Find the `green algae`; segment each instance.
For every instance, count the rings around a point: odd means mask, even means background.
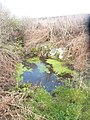
[[[47,64],[45,64],[41,62],[42,61],[38,58],[40,57],[36,57],[27,59],[26,60],[27,63],[35,64],[36,65],[38,70],[39,70],[40,73],[45,73],[43,72],[50,73],[50,68],[49,67],[52,67],[54,72],[55,72],[55,75],[61,75],[62,77],[67,74],[74,75],[76,74],[76,71],[69,69],[66,65],[65,67],[64,62],[53,59],[47,59],[46,62]],[[22,75],[25,71],[30,72],[33,70],[33,68],[32,70],[29,66],[29,68],[25,67],[22,63],[18,63],[17,65],[16,72],[16,76],[17,74],[16,79],[18,82],[19,82],[23,80],[23,76]],[[47,67],[49,66],[47,65],[48,64],[52,65],[52,66]]]
[[[63,65],[64,63],[65,62],[61,62],[57,60],[53,59],[47,59],[46,62],[52,65],[54,71],[57,75],[61,74],[59,75],[64,75],[68,73],[69,74],[74,74],[76,72],[71,70],[68,68],[68,67]]]
[[[41,74],[42,73],[45,72],[50,73],[49,69],[44,65],[46,64],[43,64],[39,58],[40,57],[33,57],[35,58],[30,58],[25,61],[28,63],[33,63],[37,65],[37,68]]]
[[[33,70],[30,68],[28,69],[25,67],[24,66],[22,63],[18,63],[16,67],[16,78],[17,82],[19,82],[23,80],[23,76],[20,76],[26,71],[31,72]]]
[[[35,64],[37,65],[37,66],[40,73],[47,72],[45,73],[50,73],[49,69],[45,66],[46,65],[40,62]]]
[[[37,63],[42,61],[38,58],[40,57],[32,57],[34,58],[30,58],[26,59],[26,62],[31,63]]]

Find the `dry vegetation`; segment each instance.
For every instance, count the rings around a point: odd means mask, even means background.
[[[37,45],[38,45],[48,42],[46,41],[50,41],[50,33],[49,29],[45,28],[47,29],[44,28],[42,29],[38,28],[40,29],[30,30],[32,31],[29,30],[25,31],[24,35],[25,34],[24,38],[25,40],[24,46],[25,44],[25,49],[27,53],[29,52],[30,48],[35,47]]]
[[[74,68],[77,70],[81,71],[85,70],[86,66],[87,57],[88,53],[88,48],[87,50],[88,46],[88,42],[87,39],[88,41],[88,36],[86,34],[82,34],[82,35],[75,38],[71,40],[71,42],[67,45],[68,51],[67,55],[66,56],[66,60],[68,58],[72,60],[74,60]]]
[[[27,120],[28,115],[32,117],[31,118],[35,119],[36,120],[47,120],[42,116],[37,114],[32,111],[32,107],[29,105],[24,106],[23,102],[27,99],[29,93],[29,91],[27,95],[27,92],[23,94],[23,93],[18,92],[14,91],[13,92],[7,91],[3,91],[1,88],[0,95],[0,120]]]
[[[9,10],[7,10],[1,6],[0,7],[0,87],[3,88],[8,89],[10,86],[15,84],[15,81],[13,77],[14,77],[15,72],[15,68],[16,64],[19,60],[19,58],[18,54],[13,52],[14,48],[14,42],[15,42],[22,37],[21,32],[21,25],[19,21],[19,19],[18,21],[15,17],[11,17],[10,13],[7,11]]]
[[[63,47],[67,48],[67,54],[66,59],[69,58],[71,58],[74,62],[74,68],[80,71],[84,70],[86,63],[87,56],[88,52],[87,53],[88,43],[87,26],[87,16],[89,15],[75,15],[71,16],[68,16],[52,18],[38,19],[37,21],[33,20],[32,19],[32,27],[30,27],[31,24],[29,25],[28,26],[24,33],[24,40],[25,44],[24,44],[26,52],[27,53],[29,53],[30,48],[34,46],[34,47],[42,45],[49,45],[49,44],[54,47]]]
[[[16,63],[20,62],[19,61],[19,56],[11,51],[10,50],[6,50],[2,49],[0,51],[0,88],[2,88],[6,90],[7,89],[9,89],[9,87],[15,85],[16,81],[14,79],[16,78],[14,78],[16,66]]]

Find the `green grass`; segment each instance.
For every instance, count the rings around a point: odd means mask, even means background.
[[[51,93],[53,94],[50,94],[45,90],[39,87],[32,87],[28,89],[28,85],[27,87],[26,85],[27,89],[25,89],[25,85],[24,87],[21,87],[21,92],[27,93],[26,94],[26,96],[23,102],[23,106],[28,106],[28,108],[31,107],[31,109],[35,115],[41,117],[38,119],[43,120],[90,120],[90,114],[89,116],[90,110],[90,91],[89,91],[85,89],[79,88],[63,87],[64,86],[56,87],[58,88]],[[36,120],[36,118],[34,115],[33,117],[29,115],[27,116],[27,120]],[[20,87],[19,90],[20,92]]]

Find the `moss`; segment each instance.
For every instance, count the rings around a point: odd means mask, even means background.
[[[68,73],[72,74],[76,72],[71,70],[68,68],[68,67],[63,65],[64,63],[65,62],[61,62],[57,60],[51,59],[47,59],[46,62],[52,65],[53,69],[57,75],[61,74],[59,75],[64,75]]]

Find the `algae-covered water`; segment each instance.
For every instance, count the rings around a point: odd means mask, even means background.
[[[58,75],[62,77],[62,78],[66,75],[68,75],[65,79],[69,78],[67,77],[70,76],[68,77],[72,76],[73,73],[74,75],[74,71],[70,70],[68,67],[63,65],[65,63],[54,59],[47,59],[44,61],[45,60],[40,60],[39,57],[35,57],[33,58],[26,59],[24,62],[18,64],[17,67],[17,80],[20,80],[17,82],[22,83],[31,83],[33,85],[37,85],[41,86],[49,92],[50,92],[55,89],[56,89],[57,86],[64,85],[64,82],[66,81],[62,81],[58,80]]]

